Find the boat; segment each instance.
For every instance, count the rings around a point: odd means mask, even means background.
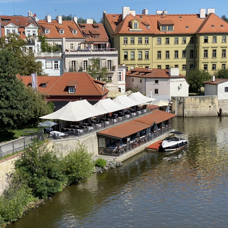
[[[182,149],[186,146],[187,146],[188,142],[187,140],[179,137],[182,133],[183,132],[173,131],[169,133],[172,134],[176,135],[178,136],[169,137],[165,138],[161,144],[160,151],[162,152],[166,151],[164,152],[178,151]]]

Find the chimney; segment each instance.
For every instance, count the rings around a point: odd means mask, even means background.
[[[48,23],[51,23],[51,16],[49,15],[48,14],[45,18]]]
[[[130,12],[130,7],[123,7],[122,10],[122,21]]]
[[[205,18],[206,14],[206,9],[200,9],[200,18],[203,19]]]
[[[60,15],[59,14],[56,18],[57,22],[60,24],[62,24],[62,16]]]
[[[169,71],[169,73],[171,77],[174,76],[179,76],[179,68],[170,68]]]
[[[77,25],[77,17],[75,15],[73,18],[73,20]]]
[[[31,11],[28,11],[28,17],[32,17],[33,15]]]
[[[207,11],[207,15],[211,14],[209,13],[214,13],[215,15],[215,9],[211,8],[208,8]]]
[[[148,9],[145,8],[142,10],[142,14],[147,15],[148,15]]]
[[[86,24],[93,24],[93,19],[86,19]]]
[[[212,82],[215,82],[215,76],[212,76]]]

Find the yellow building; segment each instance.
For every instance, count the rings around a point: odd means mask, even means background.
[[[125,64],[128,70],[136,67],[140,67],[168,69],[172,67],[180,68],[180,74],[186,75],[189,70],[194,68],[207,70],[210,74],[219,69],[227,67],[227,46],[228,24],[216,15],[214,9],[208,9],[206,14],[206,9],[201,9],[199,14],[184,14],[168,15],[166,11],[157,11],[156,15],[149,15],[148,10],[144,9],[141,15],[136,15],[135,11],[131,11],[129,7],[123,7],[123,14],[103,14],[103,22],[106,30],[110,38],[112,46],[118,50],[119,54],[119,64]]]

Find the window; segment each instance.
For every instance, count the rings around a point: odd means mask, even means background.
[[[226,43],[226,36],[224,34],[222,37],[222,43]]]
[[[226,69],[226,64],[222,64],[222,69]]]
[[[45,62],[46,68],[47,69],[53,69],[52,65],[52,61],[47,61]]]
[[[169,70],[170,66],[169,68],[169,65],[166,65],[166,69]]]
[[[213,36],[212,42],[215,43],[217,43],[217,37],[215,36]]]
[[[122,81],[122,74],[120,70],[118,73],[118,81]]]
[[[134,78],[132,78],[132,82],[134,82]]]
[[[226,56],[226,49],[222,49],[222,58],[225,58]]]
[[[59,69],[59,66],[58,61],[54,61],[54,69]]]
[[[204,43],[208,43],[208,36],[204,36]]]
[[[148,60],[149,58],[149,51],[145,51],[145,59]]]
[[[131,37],[131,44],[132,44],[136,43],[134,41],[134,37]]]
[[[107,69],[110,71],[112,68],[112,60],[108,60],[107,63]]]
[[[99,75],[96,79],[96,80],[101,81],[101,77]]]
[[[138,38],[138,44],[142,44],[142,38],[140,38],[142,37]]]
[[[177,37],[175,37],[174,42],[174,44],[179,44],[179,38]]]
[[[185,71],[186,69],[186,65],[184,63],[182,66],[182,70]]]
[[[182,58],[186,58],[186,51],[184,49],[182,52]]]
[[[168,27],[168,31],[173,31],[173,25],[169,25]]]
[[[30,30],[27,30],[27,36],[30,36]]]
[[[70,50],[73,50],[74,48],[74,44],[72,43],[70,43]]]
[[[157,51],[157,59],[161,59],[161,51]]]
[[[15,33],[15,29],[14,30],[13,28],[12,33]]]
[[[208,65],[206,64],[204,64],[204,70],[207,71],[208,69]]]
[[[161,65],[157,65],[157,69],[161,69]]]
[[[10,30],[8,28],[6,31],[7,34],[10,34]]]
[[[212,52],[212,58],[216,58],[216,49],[213,49]]]
[[[186,44],[186,37],[183,37],[182,40],[182,44]]]
[[[124,44],[128,44],[128,38],[126,37],[124,37]]]
[[[208,58],[208,50],[204,50],[204,58]]]
[[[64,30],[62,29],[60,29],[60,34],[64,34]]]
[[[166,31],[167,30],[167,26],[161,26],[161,31]]]
[[[71,86],[69,87],[68,88],[68,93],[75,93],[75,87]]]
[[[228,87],[225,87],[224,90],[226,92],[228,92]]]
[[[77,34],[77,30],[72,30],[72,32],[75,36]]]
[[[134,30],[135,29],[139,28],[138,27],[138,24],[137,23],[133,23]]]
[[[142,83],[142,79],[140,79],[140,83]]]
[[[149,44],[149,38],[147,37],[145,37],[145,44]]]
[[[159,80],[155,80],[155,84],[159,84]]]
[[[142,51],[139,51],[138,54],[138,59],[141,60],[142,60]]]
[[[194,58],[194,50],[190,50],[190,58]]]
[[[194,42],[194,38],[192,36],[190,39],[190,43],[193,44]]]
[[[169,59],[169,51],[166,51],[166,59]]]
[[[216,70],[216,64],[212,64],[212,70]]]
[[[194,64],[190,64],[190,70],[193,69],[194,69]]]
[[[169,44],[169,38],[166,38],[166,39],[165,43],[168,44]]]
[[[107,77],[109,82],[113,81],[112,80],[112,76],[109,76]]]
[[[49,29],[45,29],[45,34],[49,34]]]
[[[179,66],[177,65],[175,65],[174,68],[179,68]]]
[[[126,50],[124,53],[124,60],[128,60],[128,52]]]
[[[83,70],[86,70],[88,66],[88,62],[89,61],[85,60],[83,62]]]
[[[178,50],[175,50],[174,53],[174,58],[178,58]]]
[[[70,67],[71,69],[70,70],[74,72],[75,71],[77,70],[76,63],[76,61],[71,61],[71,66]]]
[[[157,44],[160,45],[161,43],[161,38],[157,38]]]
[[[159,94],[159,93],[158,89],[154,89],[154,94]]]
[[[133,51],[131,51],[131,60],[134,60],[135,58],[135,52]]]

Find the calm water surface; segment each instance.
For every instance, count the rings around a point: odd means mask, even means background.
[[[184,136],[188,138],[189,142],[189,146],[185,149],[181,158],[168,161],[164,158],[164,154],[160,154],[149,152],[143,152],[125,162],[123,167],[111,170],[103,174],[95,175],[79,184],[68,187],[62,192],[56,195],[50,200],[36,209],[29,212],[22,218],[14,224],[9,227],[14,228],[32,228],[97,227],[183,227],[228,227],[228,214],[228,118],[221,119],[212,117],[210,118],[176,118],[174,122],[175,129],[184,132]]]

